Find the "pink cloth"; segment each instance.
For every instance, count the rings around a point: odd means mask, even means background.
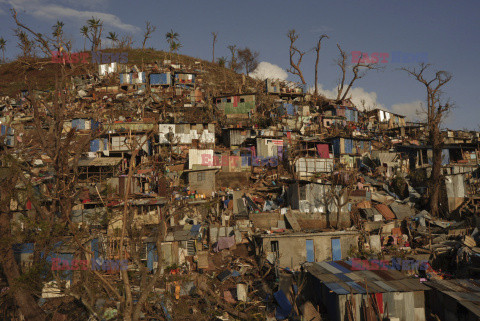
[[[235,237],[233,236],[229,237],[219,237],[218,240],[217,245],[214,250],[216,252],[220,251],[224,249],[227,249],[235,245]]]

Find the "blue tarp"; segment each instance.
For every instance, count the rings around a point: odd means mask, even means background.
[[[307,261],[308,262],[313,262],[315,261],[314,252],[314,247],[313,240],[308,240],[307,238],[306,243]]]
[[[13,135],[14,133],[14,129],[11,127],[9,127],[5,125],[1,125],[1,134],[2,136],[7,135]]]
[[[90,152],[96,152],[100,150],[100,143],[99,139],[95,139],[90,142]]]
[[[277,156],[272,156],[274,157],[252,157],[252,166],[271,166],[273,167],[278,166],[278,160]]]
[[[448,149],[443,149],[442,152],[442,165],[448,165],[450,162],[450,154]]]
[[[99,248],[98,239],[96,238],[91,240],[91,249],[94,255],[93,261],[94,260],[96,260],[99,256]]]
[[[277,320],[283,320],[289,317],[289,316],[292,311],[292,306],[291,304],[283,292],[284,291],[279,291],[274,293],[274,297],[278,305],[275,316]]]

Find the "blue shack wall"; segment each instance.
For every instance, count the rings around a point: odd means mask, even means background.
[[[95,139],[90,142],[90,151],[92,152],[96,152],[100,150],[100,141],[99,139]]]
[[[93,257],[92,261],[96,261],[99,256],[100,252],[99,251],[99,243],[97,238],[95,238],[91,240],[91,250],[93,253]]]
[[[171,75],[170,73],[163,73],[159,74],[150,74],[149,76],[151,85],[171,85],[172,82]]]
[[[448,149],[443,149],[442,152],[442,165],[448,165],[450,162],[450,154]]]
[[[340,156],[340,138],[336,138],[334,139],[333,140],[333,149],[334,155],[335,157]]]
[[[13,245],[14,257],[18,264],[21,264],[21,254],[34,254],[35,244],[33,243],[22,243]],[[52,259],[57,258],[68,262],[70,265],[74,258],[74,253],[65,253],[55,252],[55,249],[49,254],[45,257],[45,253],[42,252],[40,255],[45,258],[45,259],[50,269],[52,266]],[[72,280],[73,275],[72,270],[60,270],[59,273],[60,278],[66,280]],[[59,242],[54,245],[54,248],[59,248],[63,243]],[[43,274],[43,277],[47,277],[47,274]]]
[[[95,130],[99,128],[100,124],[100,123],[95,121],[92,119],[73,119],[71,122],[72,128],[74,128],[78,130],[85,130],[87,127],[87,123],[90,123],[89,129],[90,128]]]
[[[14,129],[11,127],[9,127],[5,125],[1,125],[1,133],[2,137],[4,135],[13,135],[14,133]]]
[[[149,271],[152,271],[153,269],[154,262],[158,262],[158,257],[157,248],[155,243],[147,243],[147,267]]]
[[[344,145],[345,151],[343,151],[347,154],[349,154],[353,153],[353,143],[352,139],[344,139]]]

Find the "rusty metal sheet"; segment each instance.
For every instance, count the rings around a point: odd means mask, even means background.
[[[377,204],[374,206],[386,220],[393,220],[395,219],[395,215],[390,209],[387,205],[383,204]]]

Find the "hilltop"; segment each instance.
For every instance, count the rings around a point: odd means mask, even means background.
[[[211,89],[215,95],[226,93],[239,92],[240,87],[249,88],[249,91],[256,91],[257,87],[262,84],[257,81],[249,77],[245,77],[228,68],[222,67],[218,63],[214,63],[190,56],[149,49],[144,50],[140,49],[106,49],[101,52],[128,52],[128,61],[127,65],[131,66],[136,65],[141,68],[142,66],[152,64],[166,60],[171,60],[173,64],[178,64],[189,67],[204,73],[204,81]],[[14,96],[18,94],[23,90],[28,89],[29,85],[34,89],[44,91],[52,91],[55,86],[55,79],[61,75],[61,65],[56,63],[52,63],[51,59],[43,58],[19,58],[14,61],[0,65],[0,92],[3,95]],[[66,69],[68,76],[72,76],[86,74],[94,72],[96,64],[89,63],[87,64],[78,63],[76,64],[68,64]]]

